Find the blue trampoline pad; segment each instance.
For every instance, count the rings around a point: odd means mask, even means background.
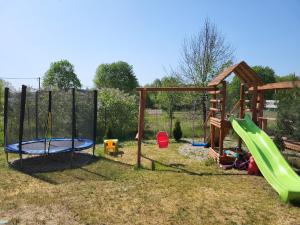
[[[40,139],[22,142],[22,154],[40,155],[47,154],[52,154],[64,152],[72,151],[72,139],[68,138],[53,138],[51,139]],[[87,149],[92,147],[94,143],[92,140],[88,139],[74,139],[74,145],[75,151],[79,151]],[[5,146],[5,151],[13,153],[20,153],[19,144],[20,143],[16,143]]]

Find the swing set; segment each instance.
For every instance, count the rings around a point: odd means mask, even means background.
[[[212,91],[214,90],[214,87],[140,87],[142,88],[137,88],[137,92],[138,90],[140,96],[139,103],[139,120],[137,137],[138,143],[137,165],[139,167],[141,166],[142,148],[142,141],[144,134],[144,121],[145,117],[146,97],[148,92],[184,92],[188,93],[189,92],[198,93]],[[160,148],[164,148],[168,147],[169,141],[169,136],[167,132],[165,131],[158,131],[157,135],[156,136],[157,143]],[[195,139],[195,123],[193,126],[193,142],[194,146],[198,146],[202,145],[202,143],[198,143],[194,141]]]
[[[203,136],[204,142],[197,142],[196,139],[196,127],[195,123],[197,111],[196,108],[197,102],[195,98],[194,97],[193,104],[193,110],[191,118],[192,120],[192,140],[191,142],[192,146],[199,147],[207,147],[208,145],[209,144],[205,142],[206,138],[206,128],[207,126],[205,122],[204,124],[203,122],[202,127],[204,131],[204,138]],[[169,135],[165,126],[164,125],[163,130],[157,129],[156,136],[156,142],[159,148],[168,148],[169,142]],[[153,110],[153,112],[155,116],[155,119],[157,123],[161,124],[165,124],[165,121],[161,121],[158,117],[158,113],[159,114],[157,109]],[[172,129],[172,125],[170,125],[170,133]]]

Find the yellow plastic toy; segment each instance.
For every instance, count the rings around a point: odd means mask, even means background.
[[[118,154],[118,139],[106,139],[108,140],[104,140],[104,153],[107,154]]]

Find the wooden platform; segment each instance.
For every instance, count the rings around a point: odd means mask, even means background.
[[[287,140],[285,141],[284,142],[285,148],[291,150],[300,152],[300,142],[289,141]]]

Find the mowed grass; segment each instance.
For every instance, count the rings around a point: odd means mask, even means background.
[[[136,156],[136,142],[128,142],[123,144],[124,156],[116,158],[104,155],[102,147],[97,149],[97,158],[92,158],[86,154],[76,154],[74,160],[74,168],[70,170],[68,162],[68,155],[61,158],[40,158],[23,162],[25,173],[6,166],[5,155],[1,150],[0,157],[0,220],[8,220],[10,224],[153,224],[294,224],[300,224],[299,219],[300,209],[296,206],[282,203],[279,199],[277,194],[267,183],[263,177],[255,176],[248,176],[243,172],[234,170],[226,171],[220,169],[215,163],[201,162],[179,155],[177,151],[181,144],[171,142],[169,149],[159,149],[150,141],[143,144],[143,155],[155,161],[156,171],[151,171],[151,160],[143,158],[142,162],[144,169],[135,170]],[[53,172],[45,172],[49,169]]]
[[[173,117],[173,122],[172,126],[174,129],[175,122],[179,120],[181,127],[184,139],[185,138],[193,138],[195,135],[195,138],[202,138],[203,132],[203,125],[202,127],[203,120],[201,114],[200,116],[198,111],[197,114],[193,115],[193,111],[175,111]],[[146,113],[145,119],[146,123],[145,129],[148,138],[155,138],[156,133],[160,130],[161,131],[165,131],[170,132],[170,119],[165,111],[157,111],[157,113],[154,109],[154,112],[150,113]],[[209,133],[209,129],[207,129],[207,133]]]

